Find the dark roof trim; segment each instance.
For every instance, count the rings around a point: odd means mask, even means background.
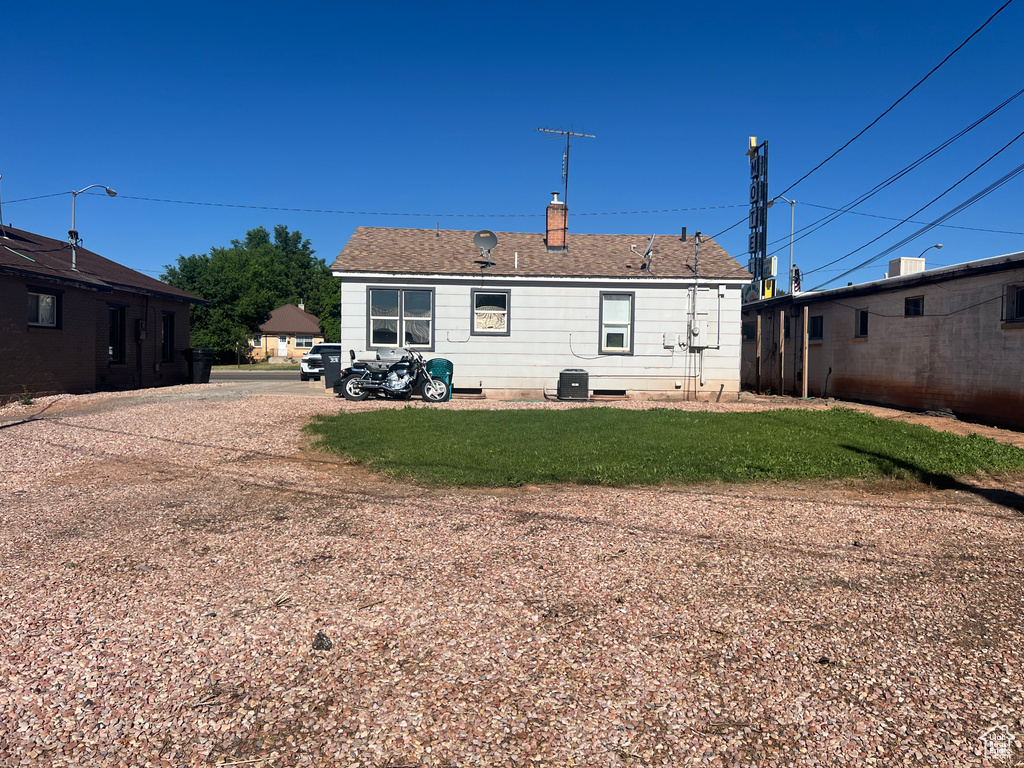
[[[111,285],[100,281],[92,282],[70,279],[28,270],[20,270],[0,265],[0,274],[7,275],[35,283],[48,283],[100,292],[109,292],[113,289]]]
[[[766,309],[792,305],[801,306],[847,298],[900,291],[927,285],[1024,268],[1024,253],[992,258],[918,273],[828,290],[781,296],[743,304],[743,309]]]
[[[107,281],[109,286],[114,290],[171,300],[198,305],[209,305],[208,301],[197,296],[187,297],[176,294],[169,293]]]
[[[392,284],[443,285],[471,285],[478,288],[498,287],[537,286],[585,287],[589,286],[643,288],[685,288],[694,286],[727,285],[740,286],[748,284],[750,278],[698,276],[694,277],[608,276],[595,276],[585,275],[575,276],[532,274],[484,274],[471,275],[442,273],[432,274],[401,272],[377,272],[335,271],[333,276],[342,278],[342,282],[355,283],[382,282]]]

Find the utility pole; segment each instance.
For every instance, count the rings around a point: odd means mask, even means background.
[[[536,131],[552,134],[563,135],[566,137],[566,145],[563,156],[563,174],[564,188],[563,201],[567,206],[568,190],[569,166],[570,141],[572,137],[584,137],[595,138],[596,136],[588,134],[575,132],[571,131],[557,130],[540,127]]]

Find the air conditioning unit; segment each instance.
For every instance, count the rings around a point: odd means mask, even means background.
[[[557,393],[558,400],[589,400],[589,377],[588,372],[582,369],[566,369],[560,372]]]

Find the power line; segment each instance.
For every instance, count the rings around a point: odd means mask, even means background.
[[[944,214],[934,221],[899,242],[842,274],[825,282],[810,290],[818,290],[829,283],[847,276],[890,254],[939,225],[944,221],[961,212],[998,189],[1024,172],[1024,164],[1022,164],[995,182]]]
[[[164,199],[120,194],[118,199],[123,199],[174,204],[259,210],[363,216],[394,216],[436,218],[539,218],[545,214],[487,213],[441,213],[366,211],[357,211],[240,204],[199,201]],[[655,214],[736,208],[745,207],[742,203],[725,205],[621,211],[593,212],[575,212],[573,216],[603,216]],[[68,194],[62,192],[8,201],[9,204]]]
[[[802,234],[794,240],[800,240],[833,222],[846,213],[851,212],[858,206],[908,174],[996,114],[1019,97],[1024,94],[1024,89],[1021,89],[985,114],[914,161],[839,209],[829,209],[833,212],[800,228],[797,232]],[[788,238],[780,238],[771,244],[773,245],[784,241],[788,243]],[[787,247],[784,245],[768,255],[773,255]]]
[[[576,212],[572,214],[575,216],[600,216],[623,215],[651,214],[658,213],[683,212],[724,209],[747,207],[747,204],[729,204],[727,205],[708,206],[684,208],[674,208],[647,210],[602,212]]]
[[[119,195],[124,199],[173,204],[274,211],[364,216],[394,216],[417,217],[461,217],[522,218],[543,216],[545,214],[481,214],[459,213],[428,213],[365,211],[301,208],[223,203],[199,201],[178,200]]]
[[[909,216],[900,221],[895,225],[856,249],[813,270],[804,270],[804,275],[812,274],[847,258],[864,249],[904,224],[936,202],[980,170],[993,160],[1023,136],[1024,132],[1021,132],[986,160],[930,201]],[[936,224],[932,223],[930,227]]]
[[[942,227],[946,228],[980,232],[999,234],[1024,235],[1024,231],[1019,231],[1001,230],[953,225],[943,224]],[[925,224],[926,222],[911,220],[904,220],[897,217],[886,216],[856,211],[846,211],[855,215],[886,220],[899,221],[904,221],[911,224]],[[802,205],[829,210],[836,211],[843,210],[821,205],[800,201]],[[788,237],[779,239],[785,241],[788,245]]]
[[[931,70],[905,93],[852,138],[779,194],[784,195],[819,169],[849,146],[895,108],[929,78],[972,39],[984,29],[994,18],[1013,2],[1013,0],[1007,0],[1004,4]]]
[[[10,204],[34,200],[58,196],[62,195],[69,194],[69,192],[57,192],[59,193],[54,193],[25,198],[6,201]]]

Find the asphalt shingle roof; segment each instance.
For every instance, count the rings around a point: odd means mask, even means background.
[[[642,254],[651,235],[568,234],[567,252],[547,252],[544,233],[498,232],[498,245],[491,251],[492,268],[486,269],[487,275],[543,277],[644,278],[693,278],[695,241],[692,234],[684,244],[678,234],[655,236],[651,273],[641,270],[642,259],[630,251],[631,244]],[[473,245],[473,231],[358,227],[332,265],[332,271],[405,274],[480,275],[482,264],[480,250]],[[699,248],[700,277],[750,280],[751,276],[735,259],[710,238],[704,238]]]
[[[308,335],[320,336],[321,334],[319,318],[289,303],[282,306],[272,311],[268,320],[260,325],[260,331],[267,334]]]
[[[0,272],[48,281],[75,284],[99,290],[124,290],[166,296],[193,303],[206,303],[203,299],[112,261],[80,246],[76,248],[77,270],[73,270],[71,248],[68,242],[57,240],[4,225],[0,235]]]

